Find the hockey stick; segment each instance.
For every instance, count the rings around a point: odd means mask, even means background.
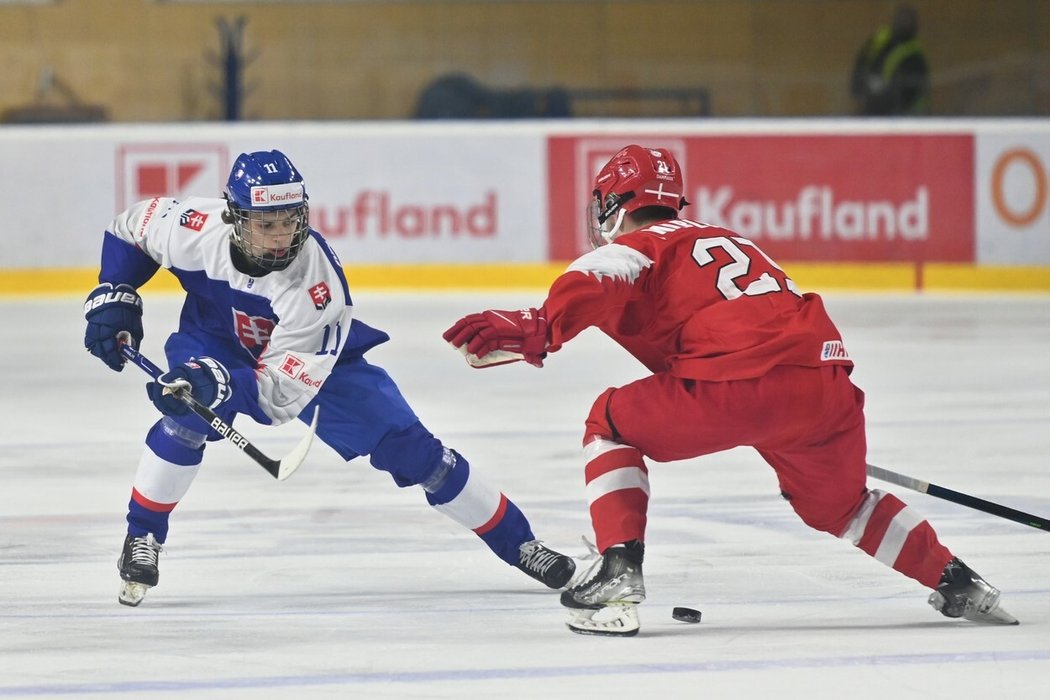
[[[175,396],[184,402],[214,430],[254,460],[279,481],[287,479],[304,461],[311,445],[316,430],[318,413],[316,409],[308,432],[290,453],[280,460],[275,460],[267,456],[230,425],[224,421],[209,408],[199,403],[186,391],[176,391]],[[127,342],[121,342],[121,352],[125,358],[139,367],[155,379],[164,374],[163,370],[152,362]]]
[[[1015,509],[907,476],[867,463],[867,474],[871,477],[978,510],[993,515],[1045,531],[1050,531],[1050,519],[1020,511]]]

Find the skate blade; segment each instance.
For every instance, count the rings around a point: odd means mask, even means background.
[[[571,631],[578,634],[588,635],[626,637],[635,636],[641,627],[636,604],[610,604],[597,609],[570,609],[566,623]]]
[[[985,624],[1014,625],[1018,625],[1019,621],[1014,617],[998,606],[993,609],[985,612],[973,611],[968,611],[964,614],[964,618],[973,622]]]
[[[124,582],[118,595],[118,602],[123,605],[134,607],[141,603],[150,587],[144,584],[132,582]]]
[[[998,605],[999,596],[997,594],[984,601],[983,605],[975,606],[969,604],[960,618],[979,624],[1014,625],[1019,625],[1019,621]],[[943,595],[935,590],[929,597],[928,602],[937,612],[942,612],[945,602]]]

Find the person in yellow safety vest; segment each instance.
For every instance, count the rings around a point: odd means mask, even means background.
[[[902,4],[896,9],[891,26],[880,27],[866,42],[857,55],[851,78],[851,94],[855,101],[857,114],[866,116],[921,115],[928,113],[930,89],[928,64],[918,37],[918,14],[911,4]]]

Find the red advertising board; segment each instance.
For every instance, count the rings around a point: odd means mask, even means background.
[[[623,137],[556,136],[548,138],[550,256],[552,260],[573,259],[588,249],[585,217],[594,173],[621,147],[630,143],[668,147],[681,162],[690,206],[683,211],[684,217],[728,228],[755,241],[773,258],[804,261],[925,262],[973,262],[975,249],[974,144],[973,135],[708,135],[650,136],[634,134]]]

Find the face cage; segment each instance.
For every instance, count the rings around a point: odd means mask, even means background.
[[[598,248],[612,241],[621,227],[626,211],[621,206],[632,197],[633,193],[627,193],[623,196],[611,194],[606,197],[604,209],[599,194],[596,190],[588,206],[586,216],[588,224],[588,238],[592,248]]]
[[[230,205],[229,210],[233,220],[232,242],[252,263],[268,271],[276,271],[286,269],[298,254],[307,238],[309,229],[308,216],[308,206],[305,202],[297,207],[269,211],[244,209]],[[280,247],[268,247],[265,243],[279,237],[287,238],[287,245]],[[280,224],[286,221],[291,221],[293,225],[287,229]]]

